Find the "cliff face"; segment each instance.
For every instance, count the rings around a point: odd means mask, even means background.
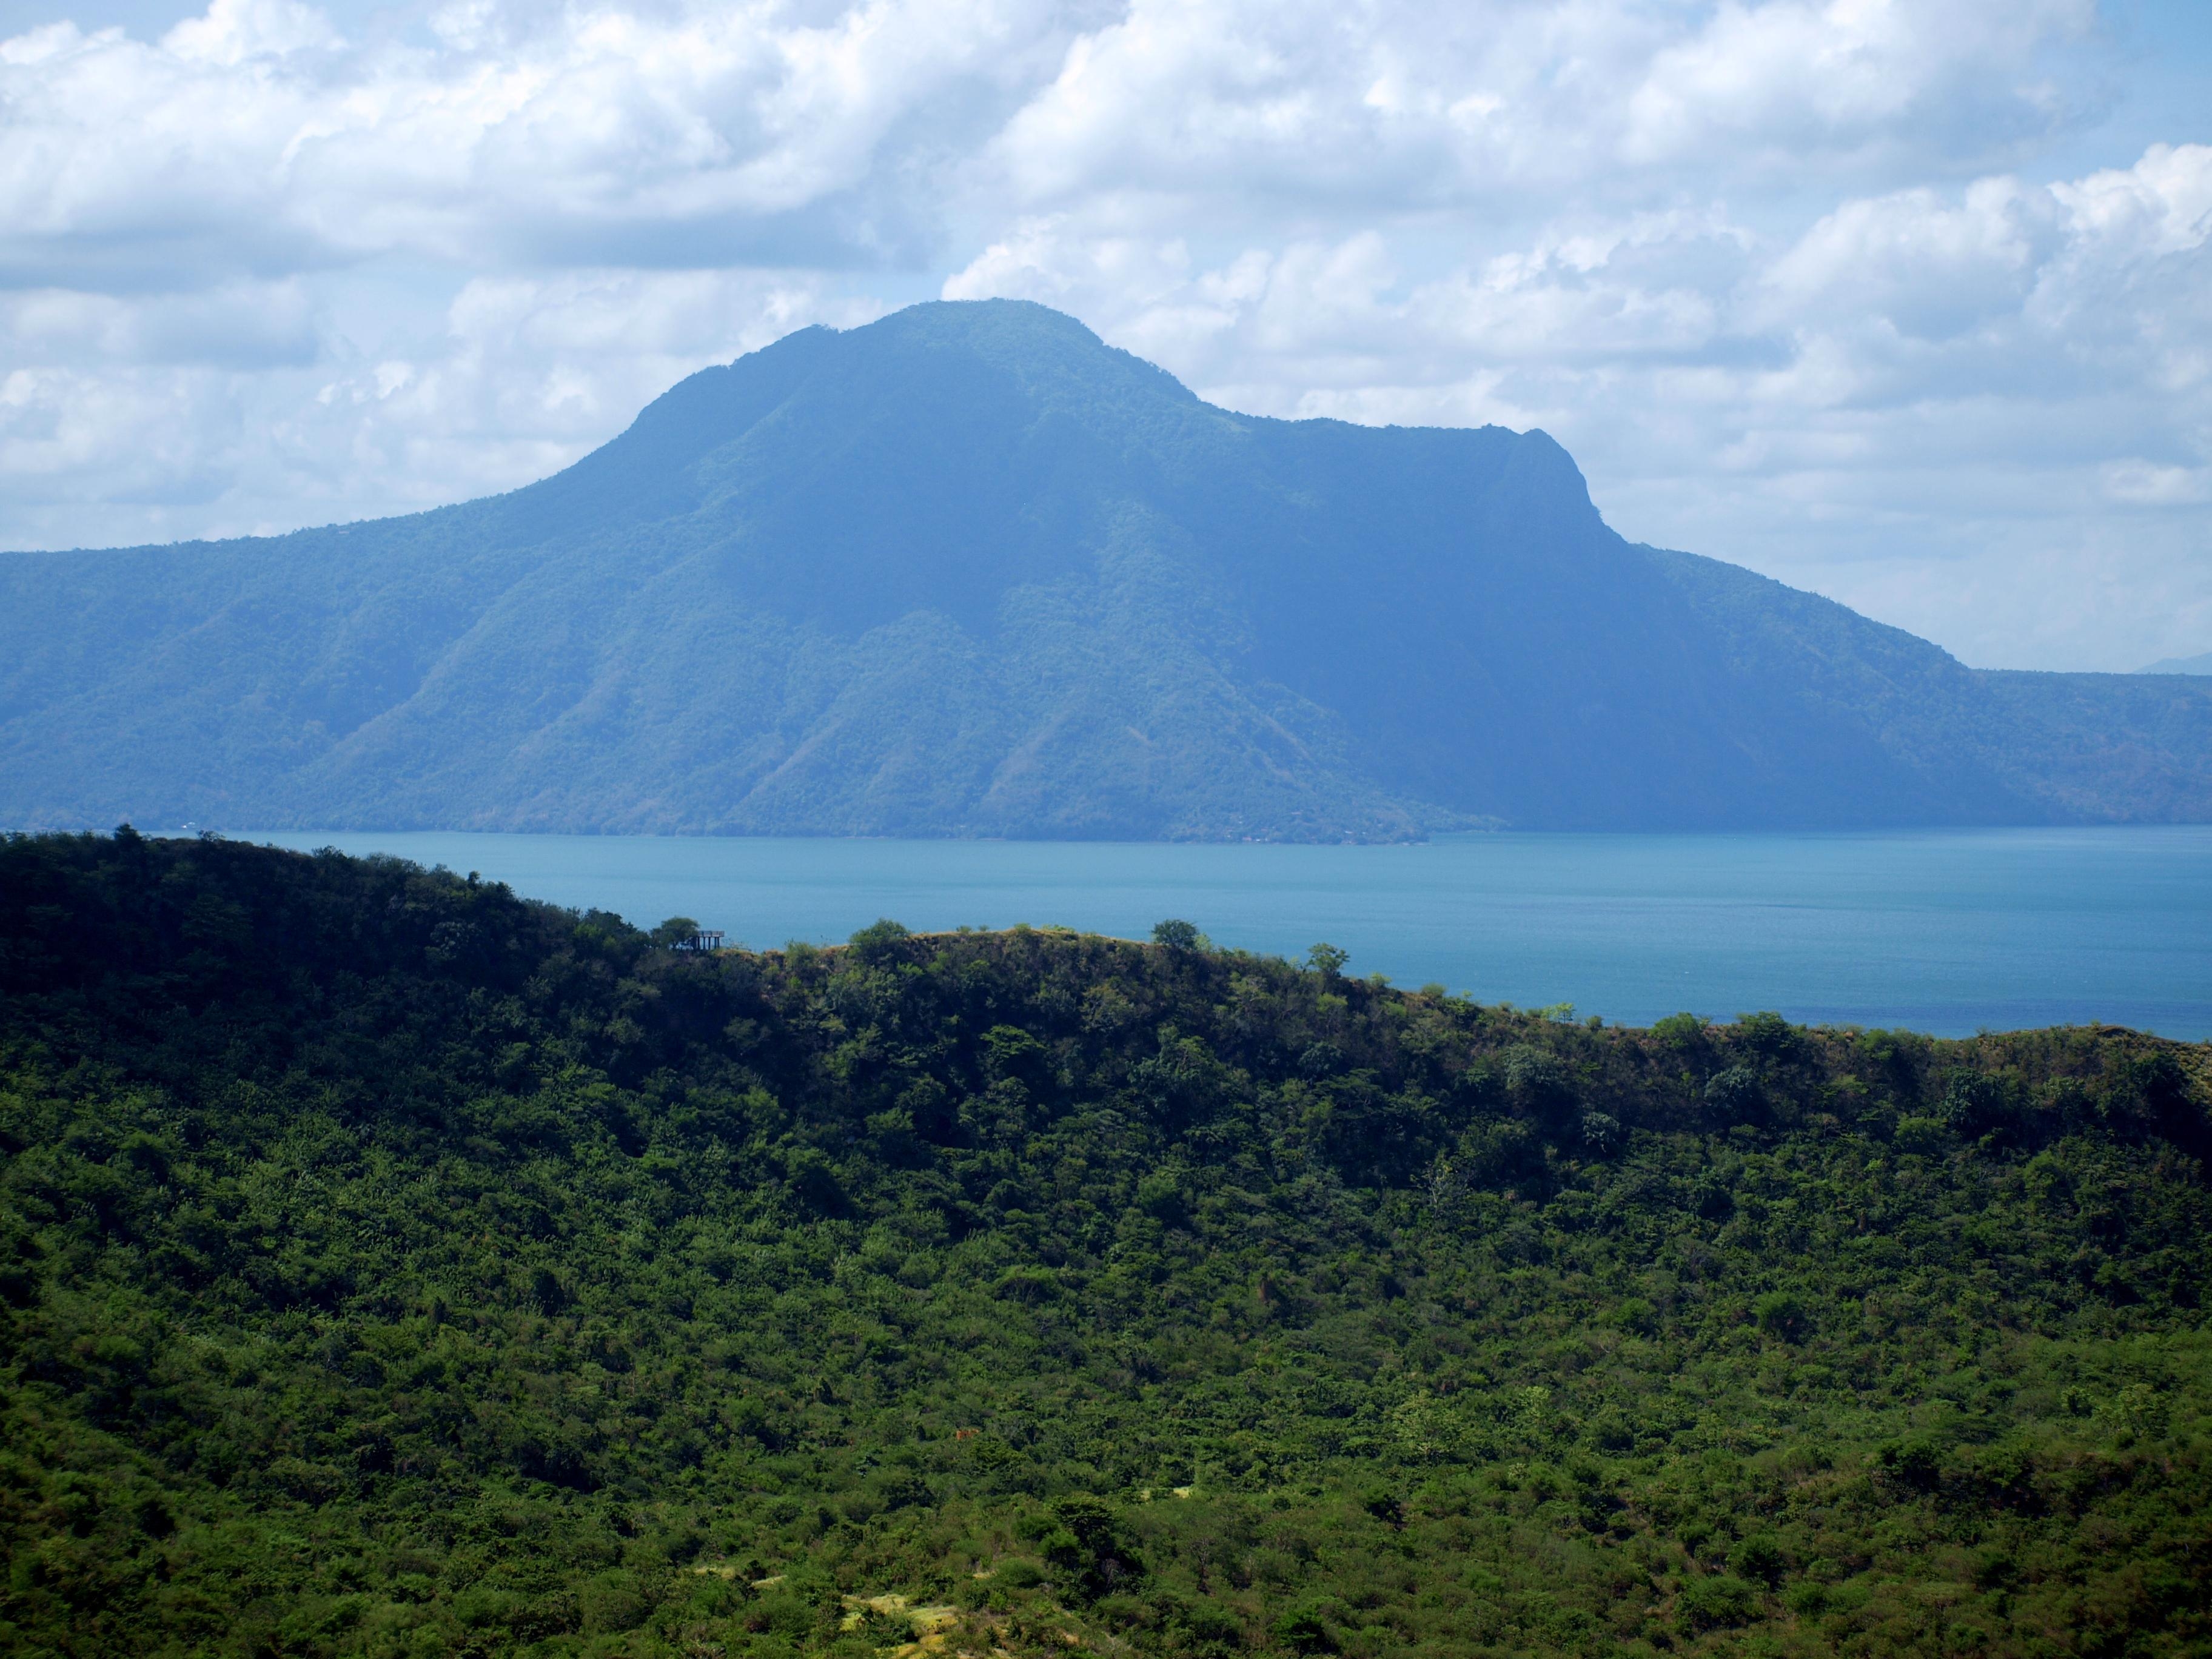
[[[1601,521],[1570,457],[1542,433],[1362,428],[1235,416],[1043,307],[993,302],[920,306],[850,333],[811,329],[672,388],[620,437],[559,476],[507,495],[414,516],[253,541],[0,558],[0,822],[20,826],[193,820],[239,825],[1132,837],[1393,838],[1468,823],[1619,829],[2203,818],[2212,814],[2212,685],[2170,678],[1977,675],[1922,641],[1729,566],[1627,544]]]

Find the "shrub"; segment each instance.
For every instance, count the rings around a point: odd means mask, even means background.
[[[1328,1624],[1327,1604],[1320,1601],[1310,1601],[1297,1605],[1274,1620],[1270,1631],[1276,1641],[1291,1652],[1301,1654],[1325,1654],[1336,1652],[1338,1644]]]
[[[1187,1199],[1180,1176],[1171,1171],[1157,1171],[1139,1180],[1134,1198],[1139,1210],[1167,1225],[1180,1225],[1188,1219]]]
[[[874,965],[892,957],[898,944],[910,937],[909,931],[897,921],[884,917],[850,935],[848,945],[854,957],[865,964]]]
[[[1953,1133],[1970,1141],[1990,1135],[2007,1139],[2019,1126],[2020,1110],[2015,1091],[2006,1079],[1961,1068],[1952,1070],[1945,1078],[1940,1115]]]
[[[1787,1564],[1778,1540],[1764,1534],[1750,1536],[1738,1544],[1727,1559],[1730,1571],[1745,1579],[1759,1581],[1771,1585],[1779,1582]]]
[[[1769,1334],[1792,1342],[1802,1340],[1809,1328],[1809,1316],[1803,1300],[1793,1292],[1778,1291],[1759,1295],[1753,1304],[1753,1316],[1759,1328]]]
[[[1685,1583],[1676,1600],[1676,1624],[1683,1634],[1694,1635],[1715,1629],[1731,1628],[1750,1622],[1758,1613],[1758,1589],[1742,1577],[1724,1574],[1711,1577],[1693,1577]]]
[[[1953,1138],[1945,1122],[1938,1118],[1918,1115],[1907,1115],[1898,1119],[1891,1136],[1892,1144],[1901,1152],[1923,1155],[1941,1153],[1953,1145]]]
[[[1777,1012],[1769,1012],[1740,1014],[1732,1035],[1735,1045],[1769,1060],[1784,1060],[1797,1053],[1802,1039],[1797,1029]]]
[[[1765,1123],[1768,1114],[1765,1091],[1757,1072],[1738,1064],[1724,1069],[1710,1079],[1704,1092],[1705,1100],[1718,1127],[1725,1127],[1741,1124],[1755,1126]]]

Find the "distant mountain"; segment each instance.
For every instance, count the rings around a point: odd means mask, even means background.
[[[513,494],[416,515],[259,540],[0,558],[0,823],[32,826],[196,821],[237,826],[1377,840],[1480,823],[1610,829],[2212,819],[2212,687],[2166,678],[1975,672],[1927,642],[1734,567],[1626,543],[1601,520],[1573,461],[1545,434],[1273,422],[1207,406],[1167,375],[1042,307],[924,304],[848,333],[812,328],[672,388],[620,437],[561,474]]]
[[[2145,674],[2212,675],[2212,652],[2192,657],[2166,659],[2149,665],[2139,672]]]

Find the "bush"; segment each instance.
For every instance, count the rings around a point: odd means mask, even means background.
[[[1826,1587],[1818,1583],[1804,1582],[1791,1586],[1784,1596],[1784,1602],[1792,1613],[1802,1618],[1816,1618],[1826,1611],[1831,1604],[1832,1597]]]
[[[1777,1291],[1759,1295],[1753,1304],[1753,1318],[1759,1329],[1771,1335],[1792,1342],[1802,1340],[1810,1329],[1809,1313],[1802,1298],[1792,1292]]]
[[[1878,1448],[1876,1455],[1878,1464],[1888,1477],[1905,1488],[1919,1492],[1934,1492],[1942,1482],[1942,1463],[1940,1452],[1933,1442],[1921,1436],[1906,1440],[1889,1443]]]
[[[1735,1045],[1769,1060],[1784,1060],[1796,1054],[1802,1039],[1796,1028],[1778,1013],[1770,1011],[1740,1015],[1732,1034]]]
[[[1723,1128],[1738,1125],[1759,1126],[1767,1121],[1768,1113],[1765,1091],[1758,1073],[1747,1066],[1738,1065],[1725,1068],[1710,1079],[1704,1092],[1716,1124]]]
[[[1394,1527],[1402,1525],[1404,1519],[1402,1501],[1395,1492],[1386,1487],[1370,1487],[1362,1496],[1361,1504],[1365,1511],[1375,1519]]]
[[[1269,1627],[1275,1640],[1290,1652],[1310,1655],[1334,1653],[1338,1645],[1328,1621],[1327,1603],[1310,1600],[1297,1605],[1279,1616]]]
[[[1731,1572],[1747,1580],[1760,1581],[1771,1586],[1779,1582],[1787,1566],[1779,1542],[1771,1535],[1762,1534],[1746,1538],[1729,1553],[1727,1564]]]
[[[1310,1044],[1300,1054],[1297,1069],[1302,1076],[1316,1080],[1338,1075],[1346,1068],[1347,1060],[1342,1049],[1335,1044],[1324,1041]]]
[[[1922,1155],[1940,1154],[1954,1145],[1954,1138],[1944,1121],[1936,1118],[1917,1115],[1907,1115],[1898,1119],[1891,1135],[1892,1143],[1899,1151]]]
[[[1190,1651],[1204,1654],[1230,1653],[1243,1646],[1244,1625],[1232,1610],[1209,1601],[1176,1603],[1170,1626],[1183,1639],[1177,1644]]]
[[[617,1571],[601,1573],[588,1580],[577,1598],[583,1627],[587,1633],[614,1633],[633,1630],[644,1621],[653,1604],[635,1572]]]
[[[1158,1171],[1140,1179],[1136,1190],[1136,1206],[1140,1211],[1167,1225],[1180,1225],[1188,1219],[1187,1197],[1180,1176],[1171,1171]]]
[[[884,917],[850,935],[848,945],[853,956],[863,964],[873,965],[892,957],[898,945],[910,937],[909,931],[897,921]]]
[[[1510,1046],[1503,1054],[1508,1091],[1518,1106],[1534,1115],[1540,1115],[1572,1097],[1571,1081],[1566,1068],[1558,1057],[1545,1048],[1524,1043]]]
[[[2006,1079],[1960,1068],[1952,1070],[1945,1079],[1940,1115],[1953,1133],[1969,1141],[1991,1135],[2008,1139],[2020,1127],[2020,1109],[2015,1090]]]
[[[1144,1576],[1144,1565],[1136,1549],[1123,1532],[1113,1510],[1100,1499],[1079,1494],[1058,1500],[1053,1510],[1060,1526],[1047,1540],[1046,1552],[1054,1565],[1070,1575],[1069,1589],[1079,1598],[1093,1601]]]
[[[1694,1577],[1686,1581],[1676,1599],[1676,1626],[1686,1635],[1696,1635],[1711,1630],[1735,1627],[1750,1622],[1758,1613],[1758,1591],[1755,1586],[1741,1577],[1726,1574],[1710,1577]]]

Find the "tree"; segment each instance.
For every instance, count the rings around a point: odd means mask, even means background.
[[[1338,976],[1350,958],[1348,951],[1322,941],[1311,946],[1308,953],[1308,959],[1310,965],[1326,978],[1333,979]]]
[[[1168,919],[1155,924],[1152,936],[1154,943],[1176,951],[1192,951],[1199,948],[1203,937],[1194,923],[1180,919]]]
[[[909,930],[893,919],[881,918],[875,922],[857,931],[850,936],[848,943],[855,958],[872,966],[890,956],[898,943],[911,937]]]
[[[653,945],[663,949],[674,949],[688,946],[700,931],[700,924],[690,917],[679,915],[668,918],[651,931],[650,938]]]
[[[1764,1124],[1768,1115],[1767,1103],[1759,1075],[1749,1067],[1739,1065],[1727,1067],[1709,1080],[1704,1095],[1722,1126]]]

